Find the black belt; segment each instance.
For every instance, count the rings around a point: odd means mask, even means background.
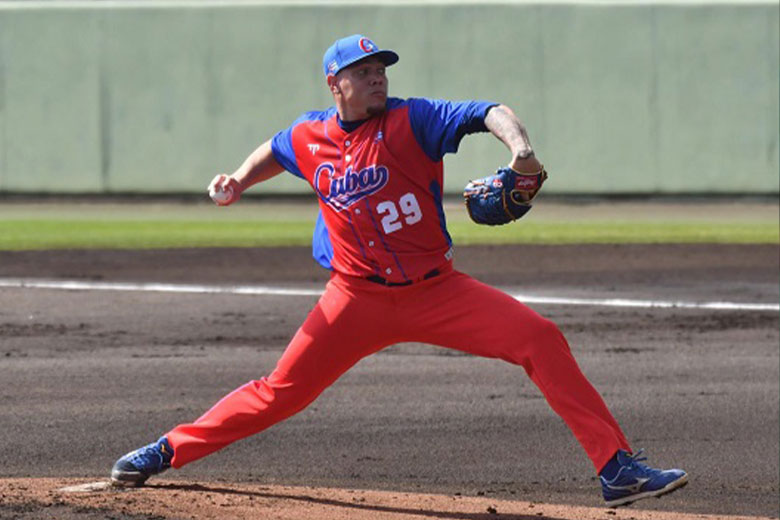
[[[368,280],[375,283],[390,287],[401,286],[406,286],[410,285],[414,283],[411,279],[404,282],[391,282],[384,278],[380,276],[376,275],[372,275],[365,278]],[[427,273],[418,281],[425,280],[432,278],[439,275],[440,271],[437,269],[433,269]]]

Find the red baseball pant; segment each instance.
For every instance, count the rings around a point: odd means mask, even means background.
[[[363,279],[333,273],[324,293],[293,338],[269,377],[248,382],[223,398],[192,424],[181,424],[166,434],[174,450],[173,467],[178,468],[286,419],[304,408],[359,360],[390,345],[401,342],[422,342],[463,351],[483,357],[498,358],[523,367],[554,410],[566,423],[585,450],[598,473],[619,448],[630,451],[629,444],[598,393],[581,372],[565,339],[556,325],[508,295],[455,270],[448,270],[443,274],[408,286],[388,287]]]

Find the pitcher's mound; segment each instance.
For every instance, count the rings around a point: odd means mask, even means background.
[[[500,500],[485,498],[382,491],[303,487],[272,486],[255,484],[197,483],[156,479],[142,488],[119,488],[111,486],[108,480],[95,482],[87,479],[43,479],[0,479],[0,516],[30,520],[58,518],[137,520],[143,519],[250,520],[269,518],[276,520],[404,520],[409,519],[496,520],[606,520],[610,519],[661,520],[676,520],[755,519],[758,517],[713,516],[644,511],[633,508],[615,510]]]

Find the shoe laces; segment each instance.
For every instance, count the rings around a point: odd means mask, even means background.
[[[644,452],[644,448],[640,448],[636,453],[631,454],[627,454],[628,458],[631,460],[631,464],[635,464],[639,466],[645,466],[644,464],[640,464],[641,461],[647,461],[647,456],[640,457]]]
[[[137,467],[145,467],[153,463],[157,469],[161,469],[164,463],[164,458],[156,443],[139,449],[131,455],[130,462]]]
[[[647,456],[642,456],[644,449],[639,449],[636,453],[630,454],[626,454],[628,461],[626,467],[630,470],[634,469],[635,470],[643,473],[650,478],[663,472],[662,471],[641,462],[647,460]]]

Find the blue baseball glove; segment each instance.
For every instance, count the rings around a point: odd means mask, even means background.
[[[547,177],[547,172],[543,168],[537,173],[519,173],[509,167],[502,167],[497,170],[495,174],[487,177],[469,182],[466,186],[463,193],[467,209],[472,220],[478,224],[493,225],[502,225],[518,219],[531,209],[530,202],[534,199]]]

